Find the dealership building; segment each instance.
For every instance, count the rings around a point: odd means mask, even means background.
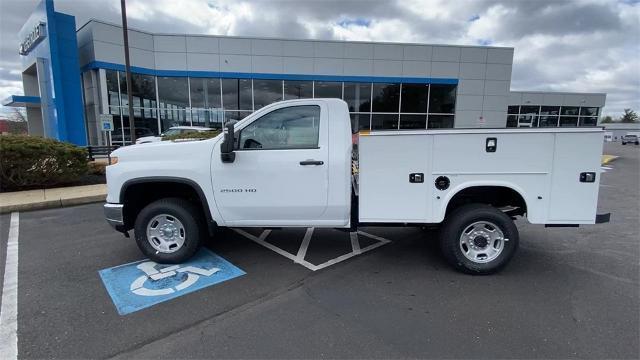
[[[108,134],[102,131],[100,114],[113,114],[114,128],[110,136],[114,144],[128,143],[129,138],[128,90],[133,95],[133,116],[137,137],[160,133],[173,126],[182,125],[221,127],[225,121],[243,118],[261,107],[280,100],[320,97],[341,98],[347,102],[354,130],[390,130],[448,128],[561,127],[596,126],[606,98],[606,94],[510,91],[514,48],[500,47],[305,40],[153,33],[129,29],[129,42],[132,77],[132,89],[126,89],[122,27],[99,20],[90,20],[76,30],[75,17],[54,11],[54,0],[43,0],[31,15],[20,32],[24,95],[4,99],[3,106],[26,106],[30,133],[72,142],[81,145],[106,144]]]

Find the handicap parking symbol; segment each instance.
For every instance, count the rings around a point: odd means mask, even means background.
[[[245,272],[221,257],[206,249],[201,249],[191,260],[183,264],[173,265],[159,264],[149,260],[143,260],[98,271],[102,280],[120,315],[125,315],[151,306],[245,274]]]

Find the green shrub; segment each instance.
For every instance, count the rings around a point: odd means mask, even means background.
[[[220,134],[220,130],[211,130],[213,131],[195,132],[191,132],[173,135],[161,137],[163,141],[168,140],[194,139],[207,139],[212,138]]]
[[[5,190],[17,190],[24,188],[44,187],[76,181],[88,171],[86,150],[71,144],[40,137],[21,135],[5,135],[0,137],[0,189]]]

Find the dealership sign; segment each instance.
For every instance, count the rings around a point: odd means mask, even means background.
[[[37,26],[31,31],[21,43],[19,47],[19,55],[27,55],[46,35],[46,24],[43,22],[39,22]]]

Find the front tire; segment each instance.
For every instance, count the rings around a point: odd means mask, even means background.
[[[182,263],[191,258],[199,248],[201,243],[205,238],[205,234],[201,213],[199,209],[191,203],[183,199],[177,198],[165,198],[151,203],[142,209],[136,219],[134,229],[136,243],[145,256],[158,263]]]
[[[519,237],[517,228],[510,217],[494,207],[483,204],[471,204],[460,207],[447,216],[440,233],[440,244],[443,255],[449,264],[459,271],[470,274],[484,275],[493,273],[502,269],[514,255],[518,247]]]

